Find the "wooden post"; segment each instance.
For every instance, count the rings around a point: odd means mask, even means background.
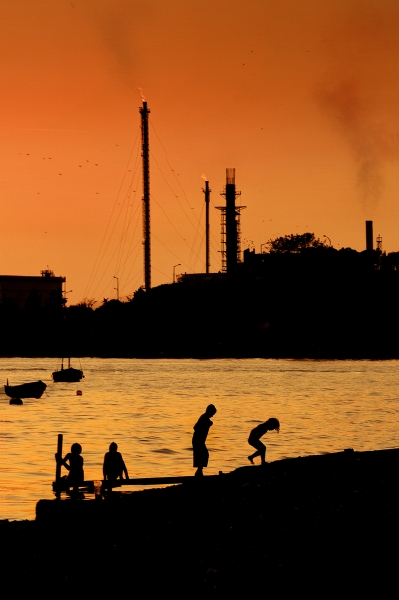
[[[60,480],[61,476],[61,462],[62,456],[63,438],[63,434],[58,434],[57,453],[58,461],[57,459],[56,466],[56,473],[55,478],[56,484],[58,484]]]

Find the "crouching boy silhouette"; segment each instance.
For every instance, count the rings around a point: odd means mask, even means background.
[[[251,431],[248,439],[248,443],[256,449],[256,452],[249,456],[248,455],[248,460],[254,465],[253,459],[258,456],[260,456],[262,465],[266,464],[266,446],[259,439],[269,431],[275,430],[279,433],[280,425],[278,419],[274,418],[269,418],[267,421],[261,424],[256,427]]]

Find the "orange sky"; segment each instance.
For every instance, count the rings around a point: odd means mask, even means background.
[[[126,0],[17,0],[0,3],[0,64],[2,87],[0,98],[1,171],[0,274],[38,275],[47,266],[58,275],[66,276],[69,301],[74,304],[85,297],[99,299],[116,297],[114,276],[118,276],[121,296],[129,295],[143,283],[140,150],[138,145],[140,86],[150,107],[152,255],[152,285],[171,282],[174,264],[178,273],[205,270],[203,173],[211,184],[212,271],[220,269],[220,213],[212,207],[224,203],[219,194],[225,184],[225,167],[235,167],[237,188],[242,191],[242,248],[253,245],[259,253],[261,244],[278,235],[309,231],[329,237],[335,247],[348,246],[361,250],[365,247],[365,219],[374,220],[374,235],[381,234],[385,251],[399,251],[399,110],[399,4],[393,0]]]

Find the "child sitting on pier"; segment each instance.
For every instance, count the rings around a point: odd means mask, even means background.
[[[248,443],[255,448],[257,451],[248,457],[249,461],[254,465],[253,459],[258,456],[260,456],[262,465],[266,464],[265,455],[266,457],[266,446],[259,440],[263,435],[267,433],[267,431],[275,430],[279,433],[280,425],[278,419],[274,418],[269,418],[267,421],[261,424],[256,427],[251,431],[248,439]]]
[[[117,480],[118,478],[123,479],[123,475],[124,473],[127,480],[129,478],[127,469],[124,462],[123,458],[120,452],[117,451],[118,447],[116,443],[112,442],[109,447],[109,451],[104,455],[103,472],[104,480],[108,480],[112,482]]]
[[[82,456],[81,457],[82,447],[78,442],[71,445],[71,452],[69,453],[63,458],[57,454],[55,455],[57,463],[65,467],[70,472],[66,478],[67,483],[73,488],[74,492],[77,492],[79,487],[84,482],[84,472],[83,468],[84,460]]]

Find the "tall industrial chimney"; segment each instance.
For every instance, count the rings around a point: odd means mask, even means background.
[[[226,185],[221,195],[226,198],[226,207],[217,207],[222,212],[222,270],[230,275],[234,272],[238,262],[240,262],[240,218],[241,210],[245,208],[244,206],[237,207],[234,200],[242,193],[236,191],[235,180],[235,168],[226,168]]]
[[[210,193],[209,184],[208,180],[205,180],[205,188],[203,191],[205,195],[206,213],[206,231],[205,229],[206,237],[206,263],[205,261],[206,269],[206,273],[209,274],[210,264],[210,256],[209,233],[209,213]]]
[[[147,107],[147,102],[143,100],[143,106],[139,109],[141,116],[142,149],[143,177],[143,194],[142,205],[143,227],[144,261],[144,285],[146,292],[151,288],[151,264],[150,241],[150,191],[149,168],[149,144],[148,121],[148,116],[150,111]]]
[[[226,186],[225,190],[226,206],[226,259],[227,273],[231,273],[235,269],[237,262],[237,228],[235,204],[236,193],[235,178],[235,168],[226,168]]]
[[[373,222],[371,221],[366,221],[366,250],[368,251],[373,250]]]

